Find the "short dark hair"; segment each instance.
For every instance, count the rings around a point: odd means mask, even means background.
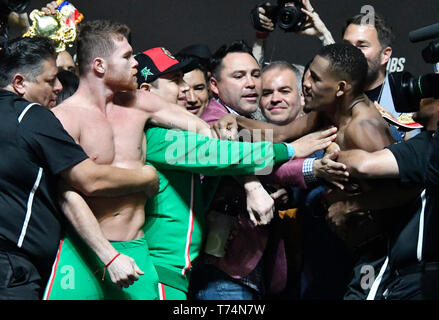
[[[28,81],[35,81],[38,76],[43,72],[43,62],[51,58],[55,59],[56,55],[55,48],[52,41],[48,38],[44,37],[25,37],[23,38],[17,38],[7,43],[0,51],[0,87],[3,88],[10,84],[15,74],[22,73]]]
[[[57,99],[57,104],[59,104],[66,99],[73,95],[76,91],[79,85],[79,77],[74,73],[70,71],[66,70],[62,70],[57,73],[57,77],[60,82],[62,86],[62,90],[59,93]]]
[[[124,37],[128,39],[129,37],[130,31],[129,27],[124,24],[108,20],[95,20],[91,21],[87,21],[81,24],[80,27],[77,45],[77,58],[80,76],[87,72],[87,68],[96,57],[107,57],[115,50],[114,39]]]
[[[374,18],[373,24],[369,24],[376,29],[379,41],[382,48],[391,47],[394,39],[394,35],[393,34],[392,29],[388,24],[384,17],[379,14],[375,13]],[[345,25],[342,30],[342,38],[349,25],[353,24],[358,25],[363,25],[366,18],[368,18],[367,13],[360,13],[346,20]]]
[[[366,58],[360,49],[348,43],[335,43],[322,47],[317,53],[318,56],[328,59],[330,62],[331,70],[335,72],[336,76],[343,78],[350,82],[352,84],[354,93],[358,93],[363,92],[366,81],[368,66]]]
[[[196,61],[193,70],[199,70],[203,73],[206,83],[208,83],[210,75],[209,67],[209,63],[207,63],[204,61],[196,57],[182,54],[176,54],[175,56],[178,61],[182,62],[186,60],[187,59],[193,59]]]
[[[205,64],[201,63],[202,62],[197,62],[193,70],[200,70],[203,74],[204,78],[206,82],[207,84],[210,76],[209,71]]]
[[[222,62],[224,58],[227,54],[236,52],[241,53],[247,53],[253,57],[252,50],[246,42],[242,40],[237,40],[229,44],[225,44],[220,47],[216,51],[212,56],[210,63],[210,69],[212,76],[219,80],[219,74],[223,67]]]

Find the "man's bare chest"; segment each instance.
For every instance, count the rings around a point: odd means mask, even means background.
[[[144,148],[143,147],[145,119],[135,111],[131,110],[125,110],[113,109],[105,114],[90,115],[85,122],[81,125],[80,144],[91,158],[98,163],[113,164],[123,164],[124,162],[139,161],[143,159]]]

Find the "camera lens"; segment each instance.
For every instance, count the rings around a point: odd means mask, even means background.
[[[279,11],[278,18],[277,20],[280,28],[287,32],[296,32],[300,30],[305,22],[307,17],[300,9],[302,6],[300,0],[294,2],[294,6],[286,6],[282,7]]]
[[[300,14],[295,7],[286,7],[279,11],[278,22],[280,27],[286,31],[295,31],[298,26],[297,26]]]
[[[439,74],[431,73],[414,78],[409,72],[404,72],[401,78],[399,89],[395,84],[391,83],[391,88],[395,103],[395,108],[397,112],[413,112],[419,109],[420,100],[424,98],[439,98]]]
[[[291,12],[292,11],[284,11],[286,12],[282,12],[279,18],[281,23],[283,24],[287,24],[287,25],[291,24],[294,20],[295,17],[294,16]]]

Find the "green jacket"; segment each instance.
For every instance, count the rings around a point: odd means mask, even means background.
[[[197,257],[201,250],[204,238],[204,216],[215,193],[219,178],[201,183],[200,174],[208,176],[269,174],[274,165],[288,160],[288,152],[285,144],[275,144],[267,142],[250,143],[213,139],[187,131],[171,130],[156,127],[147,129],[146,133],[147,145],[147,163],[152,165],[157,169],[160,181],[160,188],[158,194],[147,202],[145,210],[146,216],[144,230],[152,258],[161,282],[165,284],[187,292],[189,271],[191,267],[191,261]]]

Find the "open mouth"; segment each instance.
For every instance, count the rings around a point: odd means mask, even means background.
[[[57,103],[57,98],[54,98],[50,99],[48,103],[48,107],[50,108],[54,107]]]
[[[201,108],[197,107],[186,107],[187,111],[192,112],[190,113],[196,114],[199,110]]]
[[[190,105],[186,103],[185,108],[186,106],[187,111],[191,112],[191,113],[195,114],[200,110],[201,106],[194,105]]]
[[[304,96],[305,100],[309,100],[312,99],[312,96],[310,92],[304,92]]]
[[[257,93],[248,93],[250,94],[246,94],[242,96],[245,100],[252,101],[257,101],[257,100],[259,96]]]

